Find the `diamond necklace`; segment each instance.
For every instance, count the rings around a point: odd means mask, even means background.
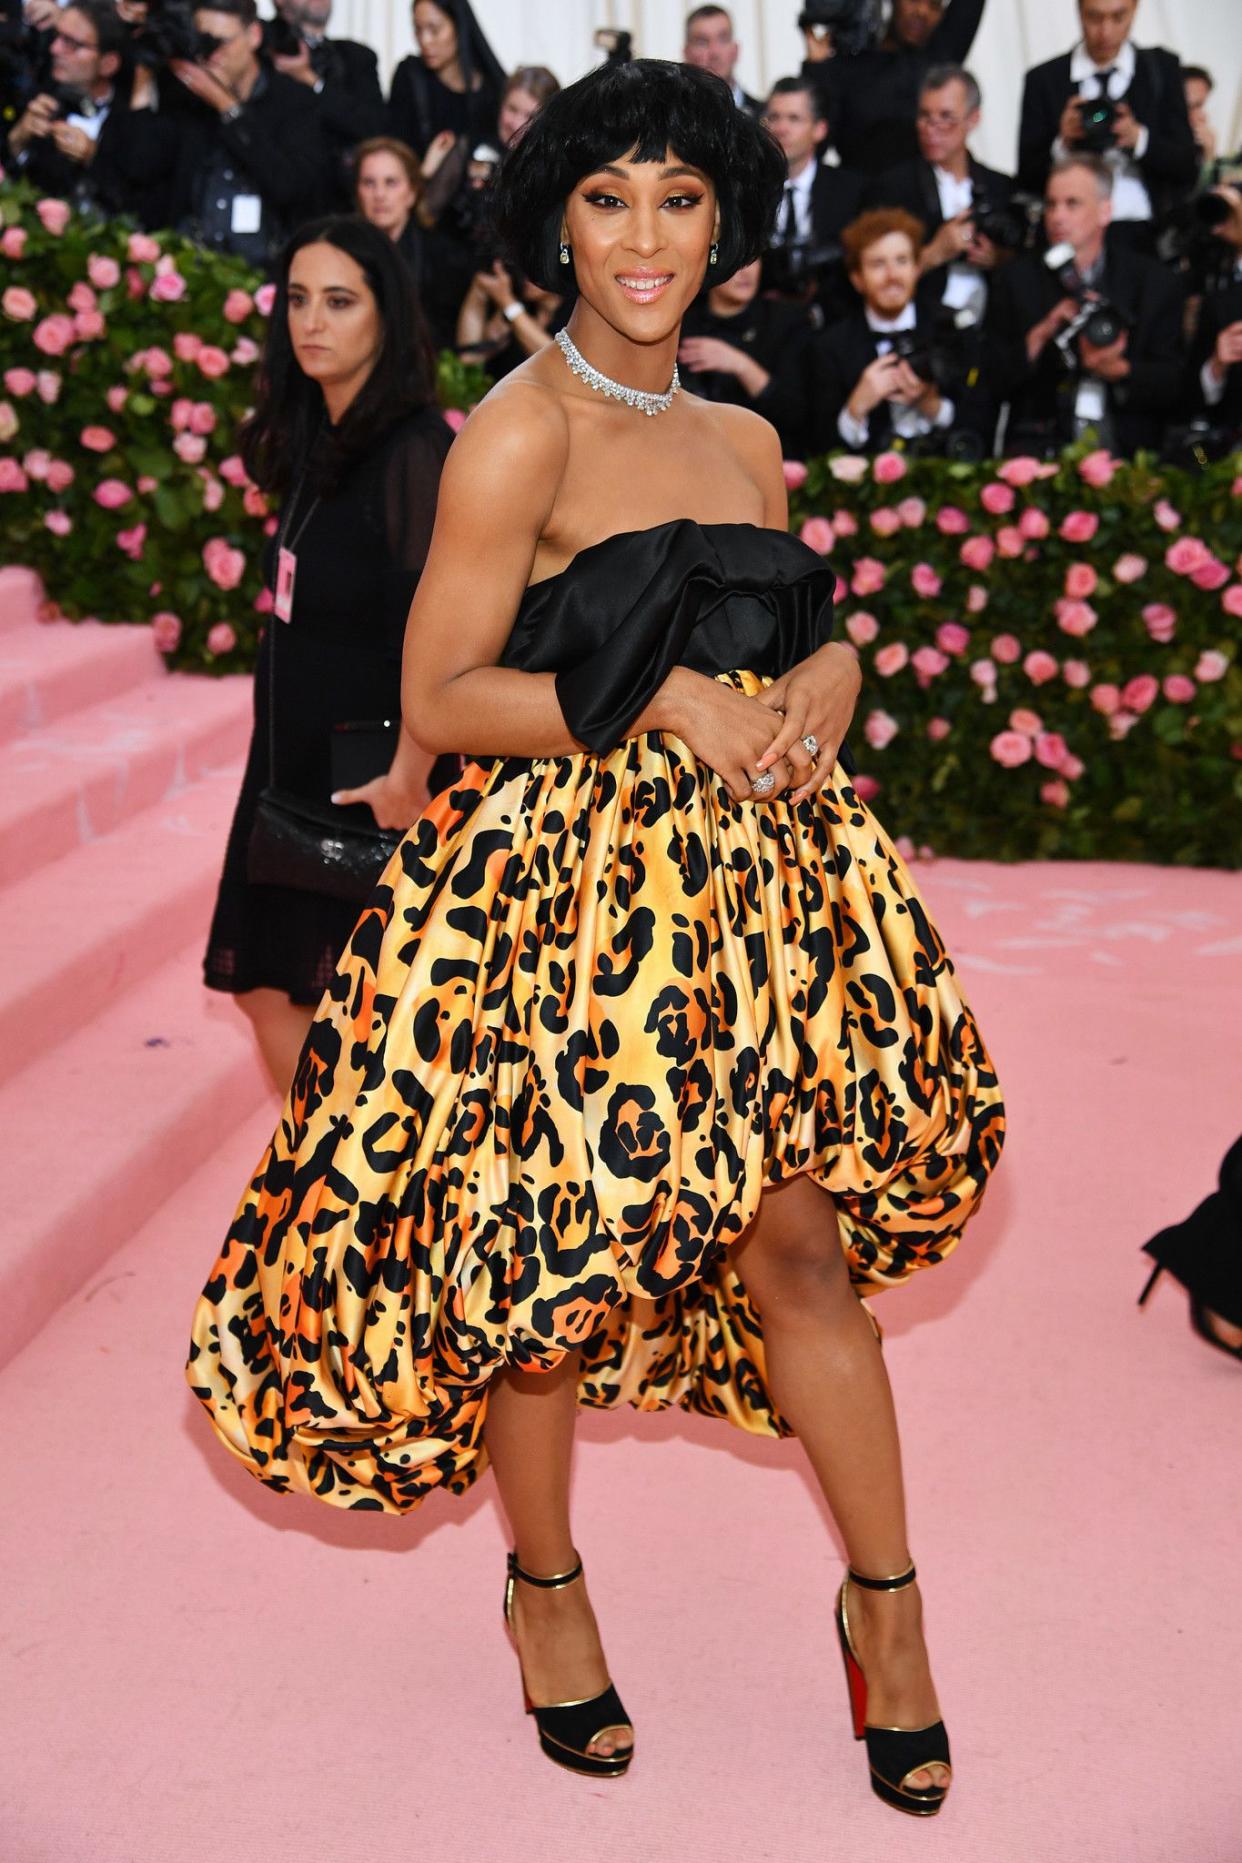
[[[591,389],[608,397],[616,399],[650,417],[667,411],[680,385],[676,362],[669,388],[661,393],[639,390],[616,381],[594,368],[583,356],[565,328],[556,333],[555,339],[571,371]]]

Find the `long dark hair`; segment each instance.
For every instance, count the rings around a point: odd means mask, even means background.
[[[282,493],[299,473],[309,468],[317,491],[331,491],[351,462],[370,449],[394,423],[435,400],[436,360],[407,262],[387,235],[358,215],[333,215],[303,225],[289,241],[281,255],[266,345],[258,372],[255,409],[241,430],[240,451],[249,474],[266,492]],[[364,273],[375,298],[383,333],[380,349],[369,376],[336,428],[326,426],[322,388],[304,373],[294,355],[288,325],[288,279],[294,256],[306,246],[327,242],[351,258]]]
[[[492,48],[468,0],[430,0],[440,12],[452,21],[456,29],[458,44],[458,57],[468,94],[475,74],[479,75],[484,85],[499,93],[504,85],[506,73]],[[411,13],[417,1],[412,0]]]

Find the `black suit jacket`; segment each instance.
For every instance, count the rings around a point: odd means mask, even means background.
[[[107,215],[131,215],[146,229],[166,228],[171,222],[173,210],[172,177],[176,159],[177,135],[171,120],[149,107],[132,112],[118,95],[100,129],[93,160],[85,165],[65,157],[50,139],[33,140],[13,169],[14,178],[27,178],[44,193],[94,206]]]
[[[817,166],[811,190],[812,241],[817,246],[839,243],[842,231],[862,210],[864,194],[864,177],[843,166],[834,167],[821,164]]]
[[[814,337],[810,357],[811,392],[810,449],[813,455],[841,448],[844,444],[837,427],[838,417],[864,371],[880,354],[877,337],[868,324],[860,302],[851,311]],[[870,454],[887,449],[893,438],[891,405],[883,401],[870,414],[866,450]],[[918,307],[914,334],[922,341],[930,341],[934,328],[933,318]],[[951,384],[945,391],[959,406],[962,393],[961,384]]]
[[[1138,167],[1151,198],[1156,218],[1191,191],[1198,174],[1199,161],[1187,114],[1180,64],[1177,55],[1161,48],[1137,49],[1135,75],[1125,99],[1138,121],[1149,129],[1149,145]],[[1026,73],[1019,131],[1018,184],[1024,191],[1042,195],[1051,163],[1051,153],[1065,104],[1077,89],[1070,78],[1071,56],[1068,52]]]
[[[1224,398],[1213,406],[1206,403],[1201,380],[1202,367],[1214,351],[1218,337],[1229,325],[1242,321],[1242,281],[1236,281],[1222,290],[1209,292],[1204,296],[1196,338],[1192,348],[1187,385],[1186,404],[1194,413],[1206,416],[1214,425],[1225,428],[1232,434],[1235,445],[1242,444],[1242,364],[1235,364],[1226,371]]]
[[[752,400],[736,377],[726,372],[693,372],[682,366],[683,387],[709,400],[751,407],[776,427],[785,457],[802,458],[806,451],[809,383],[809,353],[814,329],[802,307],[758,296],[738,314],[724,318],[712,314],[705,296],[691,305],[682,326],[682,338],[704,336],[718,339],[752,357],[771,377],[760,395]]]
[[[868,180],[865,193],[865,207],[869,208],[888,207],[905,209],[921,221],[929,239],[944,223],[933,165],[921,156],[896,164]],[[975,205],[985,201],[989,207],[1007,206],[1012,197],[1014,184],[1012,177],[986,167],[971,155],[968,159]]]
[[[1048,343],[1033,366],[1027,360],[1025,334],[1065,296],[1063,287],[1036,255],[1024,255],[996,272],[990,293],[984,348],[984,378],[1000,401],[1010,402],[1009,439],[1021,450],[1040,450],[1036,436],[1044,434],[1048,446],[1067,444],[1074,436],[1075,373],[1067,371],[1054,341]],[[1186,364],[1182,332],[1183,293],[1178,278],[1160,263],[1123,248],[1107,248],[1100,293],[1124,313],[1131,327],[1127,349],[1132,372],[1124,382],[1107,387],[1107,402],[1121,454],[1158,446],[1164,423],[1176,406]]]
[[[845,165],[876,174],[894,163],[918,156],[915,122],[919,90],[926,71],[936,63],[964,63],[976,35],[986,0],[953,0],[926,43],[921,49],[892,51],[875,48],[858,54],[802,63],[802,75],[818,89],[833,141]]]
[[[311,49],[311,64],[324,86],[317,94],[322,125],[328,136],[346,153],[360,141],[386,132],[386,107],[379,77],[377,55],[366,45],[342,39],[326,38]],[[272,22],[265,22],[264,47],[271,53]]]
[[[235,121],[225,123],[214,110],[191,99],[192,108],[177,110],[178,150],[173,196],[177,222],[190,222],[196,213],[203,167],[219,145],[253,192],[260,196],[273,223],[272,238],[276,244],[308,219],[323,211],[332,196],[330,149],[325,136],[317,97],[308,87],[267,68],[262,94],[252,98]]]

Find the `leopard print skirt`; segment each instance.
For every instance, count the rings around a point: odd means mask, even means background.
[[[688,1407],[762,1434],[787,1430],[766,1389],[762,1329],[729,1257],[768,1188],[805,1172],[832,1196],[852,1277],[860,1294],[895,1285],[948,1255],[977,1206],[1002,1148],[1004,1116],[995,1073],[943,946],[899,857],[838,766],[835,787],[808,802],[737,803],[675,738],[634,737],[610,754],[475,766],[413,826],[366,906],[311,1030],[287,1104],[197,1306],[187,1376],[225,1445],[262,1481],[346,1507],[406,1512],[437,1486],[461,1493],[486,1465],[482,1436],[490,1380],[503,1369],[548,1370],[576,1351],[583,1404]]]

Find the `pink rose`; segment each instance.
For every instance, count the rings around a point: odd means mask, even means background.
[[[260,314],[264,316],[269,316],[276,297],[276,286],[269,282],[259,286],[254,295],[255,305]]]
[[[938,529],[945,535],[962,535],[970,529],[970,520],[964,511],[954,506],[944,506],[937,512],[935,521]]]
[[[996,481],[990,481],[980,491],[980,501],[985,511],[993,515],[1005,515],[1012,511],[1016,501],[1014,492],[1009,485]]]
[[[103,453],[110,451],[116,443],[114,434],[105,427],[95,425],[85,427],[80,434],[80,442],[83,447],[94,452]]]
[[[244,322],[254,309],[254,299],[247,291],[234,287],[227,293],[223,307],[223,315],[229,323],[238,324]]]
[[[865,457],[857,455],[839,455],[829,460],[829,469],[833,478],[841,483],[857,485],[868,475],[869,462]]]
[[[1194,670],[1195,678],[1202,683],[1213,683],[1223,678],[1228,670],[1229,664],[1228,657],[1221,651],[1209,648],[1201,653]]]
[[[186,431],[189,427],[194,404],[188,397],[180,396],[173,401],[169,414],[170,423],[175,433]]]
[[[835,540],[832,525],[823,516],[811,516],[804,521],[799,532],[800,539],[813,550],[822,555],[826,555],[832,548]]]
[[[208,402],[199,402],[192,405],[188,425],[193,433],[206,436],[211,434],[217,426],[217,415],[215,409]]]
[[[991,646],[992,657],[1003,664],[1012,664],[1017,662],[1021,656],[1021,645],[1017,638],[1007,632],[994,636]]]
[[[46,481],[50,490],[57,495],[64,491],[73,483],[75,475],[73,468],[66,462],[54,458],[47,468]]]
[[[38,370],[36,377],[36,386],[39,399],[46,405],[54,405],[58,399],[61,391],[62,378],[59,372],[52,370]]]
[[[891,677],[905,667],[909,660],[909,652],[904,643],[894,642],[885,645],[878,649],[874,657],[875,671],[882,677]]]
[[[936,647],[925,645],[918,648],[912,656],[911,663],[921,685],[925,685],[932,679],[942,674],[949,665],[948,657]]]
[[[1030,456],[1017,456],[1004,462],[997,467],[997,476],[1008,485],[1022,487],[1027,486],[1043,475],[1038,460]]]
[[[1083,773],[1086,767],[1083,761],[1072,753],[1067,753],[1061,765],[1061,775],[1071,781],[1077,780]]]
[[[1103,488],[1109,484],[1119,468],[1119,462],[1113,459],[1107,450],[1099,449],[1088,454],[1079,464],[1078,471],[1085,483],[1094,488]]]
[[[1210,592],[1221,588],[1229,581],[1230,571],[1226,565],[1212,556],[1207,561],[1191,572],[1191,579],[1197,588]]]
[[[977,686],[986,689],[994,689],[997,675],[996,667],[992,660],[985,657],[972,662],[970,669],[970,677]]]
[[[124,410],[128,397],[128,391],[123,385],[116,385],[108,389],[105,398],[110,411],[116,414]]]
[[[1167,604],[1159,603],[1146,604],[1142,610],[1142,617],[1151,638],[1158,643],[1165,644],[1171,640],[1176,630],[1177,622],[1176,611]]]
[[[45,513],[43,521],[46,528],[55,536],[64,537],[70,534],[73,528],[73,522],[67,513],[59,509],[54,509]]]
[[[1048,536],[1051,528],[1050,521],[1045,512],[1035,506],[1026,506],[1020,514],[1017,527],[1025,540],[1038,541]]]
[[[1055,732],[1041,731],[1036,733],[1034,741],[1034,752],[1036,760],[1044,767],[1054,770],[1060,770],[1067,754],[1067,746],[1063,736]]]
[[[1195,697],[1197,688],[1193,680],[1183,674],[1172,674],[1165,677],[1162,686],[1163,694],[1170,702],[1180,704],[1190,703]]]
[[[899,481],[907,475],[907,464],[899,453],[888,451],[878,455],[874,462],[873,471],[875,482],[882,484],[891,484]]]
[[[782,462],[784,482],[788,490],[797,490],[805,483],[808,475],[807,467],[802,461],[789,459]]]
[[[858,558],[851,581],[851,590],[855,596],[865,596],[879,592],[884,587],[886,576],[884,565],[875,559],[865,556]]]
[[[1153,515],[1158,526],[1167,532],[1179,530],[1182,521],[1180,513],[1171,504],[1167,499],[1159,499],[1153,509]]]
[[[1086,601],[1075,601],[1063,598],[1054,605],[1058,625],[1065,633],[1081,638],[1093,629],[1098,619],[1096,611]]]
[[[942,624],[937,628],[935,638],[936,644],[944,653],[955,656],[964,653],[969,647],[971,638],[969,630],[961,623],[949,621]]]
[[[1095,536],[1100,521],[1096,514],[1080,510],[1076,510],[1069,513],[1059,527],[1059,534],[1063,540],[1076,544],[1088,542]]]
[[[182,432],[176,436],[173,442],[173,451],[186,464],[197,464],[205,457],[207,442],[202,436],[188,432]]]
[[[274,598],[270,589],[266,585],[256,597],[253,604],[254,611],[261,614],[266,614],[272,612],[274,605]]]
[[[34,318],[37,310],[37,301],[32,292],[24,287],[10,285],[0,298],[0,309],[6,317],[13,321],[29,321]]]
[[[239,367],[247,367],[257,361],[260,353],[258,344],[248,337],[242,336],[237,341],[233,348],[229,353],[231,363]]]
[[[23,468],[31,480],[38,482],[46,482],[52,462],[52,456],[46,448],[34,448],[27,452],[22,462]]]
[[[202,484],[203,510],[208,513],[212,513],[219,509],[225,495],[224,488],[220,480],[204,468],[199,468]]]
[[[864,735],[868,744],[874,749],[880,750],[886,747],[899,732],[899,724],[887,712],[880,709],[873,709],[868,715],[864,724]]]
[[[921,562],[915,565],[911,572],[911,583],[916,593],[923,599],[933,599],[941,592],[942,580],[929,563]]]
[[[1121,697],[1123,706],[1138,715],[1144,714],[1155,700],[1159,692],[1159,681],[1151,674],[1142,674],[1131,678],[1123,687]]]
[[[1043,729],[1041,716],[1030,708],[1020,707],[1015,709],[1010,713],[1009,725],[1012,730],[1022,733],[1033,739]]]
[[[269,509],[266,497],[258,487],[253,485],[247,487],[243,494],[243,503],[246,514],[256,519],[266,517]]]
[[[188,288],[185,278],[173,268],[162,272],[157,269],[157,274],[151,286],[150,296],[154,301],[171,303],[180,301],[185,295]]]
[[[10,457],[1,457],[0,462],[0,493],[24,493],[30,488],[27,474],[17,460]]]
[[[24,398],[34,391],[36,383],[36,376],[30,369],[18,367],[6,370],[3,378],[6,391],[18,398]]]
[[[874,615],[864,611],[857,611],[846,618],[845,630],[853,644],[860,648],[874,641],[879,631],[879,625]]]
[[[71,288],[66,299],[69,309],[76,312],[96,309],[98,300],[95,291],[84,281],[78,280]]]
[[[130,529],[119,531],[117,537],[118,547],[132,560],[136,561],[141,558],[147,534],[147,525],[140,523]]]
[[[838,539],[856,535],[859,528],[857,520],[853,513],[841,507],[830,514],[830,518],[835,534]]]
[[[1039,792],[1042,801],[1051,806],[1064,809],[1068,804],[1070,799],[1070,791],[1065,781],[1060,779],[1053,779],[1042,784]]]
[[[54,236],[61,237],[71,218],[71,209],[67,201],[46,198],[36,202],[36,213],[45,230]]]
[[[1065,594],[1075,600],[1084,600],[1094,593],[1098,585],[1098,575],[1093,566],[1083,562],[1077,562],[1068,566],[1065,577]]]
[[[264,533],[269,536],[275,536],[279,528],[279,520],[274,514],[265,521],[263,527]],[[834,597],[834,600],[840,600],[840,597]]]
[[[1059,669],[1057,660],[1044,650],[1035,650],[1027,654],[1023,664],[1024,670],[1032,683],[1039,685],[1047,682],[1056,676]]]
[[[76,313],[73,320],[74,332],[77,339],[82,342],[95,341],[104,336],[106,324],[103,314],[97,310],[84,310]]]
[[[157,240],[146,234],[136,233],[130,236],[127,247],[127,255],[130,261],[136,264],[156,262],[160,256],[160,247]]]
[[[179,643],[182,631],[182,623],[176,614],[163,610],[153,616],[151,625],[157,649],[164,654],[172,653]]]
[[[1032,751],[1030,739],[1021,733],[1006,729],[992,738],[989,749],[993,759],[1006,768],[1017,768],[1031,759]]]
[[[1121,691],[1116,685],[1109,683],[1100,683],[1091,688],[1090,701],[1096,711],[1107,717],[1115,713],[1121,705]]]
[[[23,257],[28,235],[24,228],[16,227],[7,227],[0,236],[0,253],[6,258],[17,262]]]
[[[907,528],[916,528],[922,526],[927,514],[927,508],[924,500],[916,496],[908,496],[900,501],[896,508],[901,524]]]
[[[927,737],[934,742],[942,741],[950,733],[951,724],[948,719],[937,716],[929,720],[925,728]]]
[[[882,786],[878,780],[869,774],[861,773],[851,779],[851,786],[857,798],[864,803],[868,803],[880,794]]]
[[[1148,566],[1145,558],[1135,553],[1124,553],[1113,566],[1113,575],[1116,581],[1125,585],[1134,583],[1144,575]]]
[[[902,528],[900,518],[896,510],[890,507],[880,507],[871,513],[869,521],[871,529],[879,536],[886,537],[894,535]]]
[[[133,496],[132,488],[115,479],[105,479],[96,486],[93,496],[96,502],[105,509],[117,509],[129,502]]]
[[[1242,583],[1232,583],[1223,593],[1221,599],[1222,609],[1228,614],[1236,618],[1242,616]]]
[[[230,361],[225,351],[217,346],[205,344],[200,350],[196,358],[197,365],[201,372],[210,378],[218,378],[227,373],[230,367]]]
[[[154,383],[170,376],[173,368],[173,359],[166,351],[157,347],[150,347],[143,355],[142,366],[149,379]]]
[[[135,301],[141,299],[146,293],[146,283],[141,273],[134,266],[128,266],[125,273],[127,294],[130,299]]]
[[[0,402],[0,443],[8,441],[19,431],[20,423],[16,412],[9,401]]]
[[[222,537],[211,538],[203,547],[202,554],[204,565],[210,578],[220,589],[229,590],[237,587],[245,572],[245,557],[241,551],[233,547]]]
[[[87,270],[90,281],[97,290],[107,290],[113,288],[120,282],[120,267],[115,259],[99,254],[93,254],[88,259]]]
[[[968,591],[966,604],[968,612],[972,614],[979,614],[985,610],[989,601],[989,591],[983,585],[973,584]]]
[[[976,535],[966,538],[960,547],[959,556],[964,566],[973,571],[981,573],[986,571],[990,566],[995,554],[995,546],[989,537]]]
[[[156,490],[158,481],[152,475],[140,475],[137,481],[137,489],[140,494],[145,496],[150,494]]]
[[[1083,689],[1089,684],[1091,675],[1088,663],[1077,659],[1066,659],[1062,666],[1062,676],[1066,684],[1075,689]]]
[[[1167,548],[1164,560],[1167,567],[1175,573],[1188,576],[1204,563],[1212,560],[1211,552],[1199,538],[1182,537]]]
[[[1024,555],[1026,542],[1020,529],[1013,525],[1001,526],[997,533],[996,544],[998,553],[1002,558],[1017,559]]]
[[[203,338],[194,331],[176,332],[173,338],[173,349],[177,359],[185,361],[195,361],[203,346]]]
[[[38,322],[33,333],[33,340],[37,348],[45,354],[52,356],[61,356],[72,344],[76,335],[73,318],[61,313],[54,313]]]
[[[236,636],[233,627],[227,622],[218,622],[210,629],[207,636],[206,645],[208,653],[214,656],[230,652],[236,646]]]
[[[1119,709],[1108,717],[1109,734],[1111,738],[1118,741],[1123,739],[1138,721],[1137,715],[1124,709]]]
[[[467,416],[464,410],[456,408],[442,409],[442,416],[446,423],[455,433],[459,433],[464,426]]]

